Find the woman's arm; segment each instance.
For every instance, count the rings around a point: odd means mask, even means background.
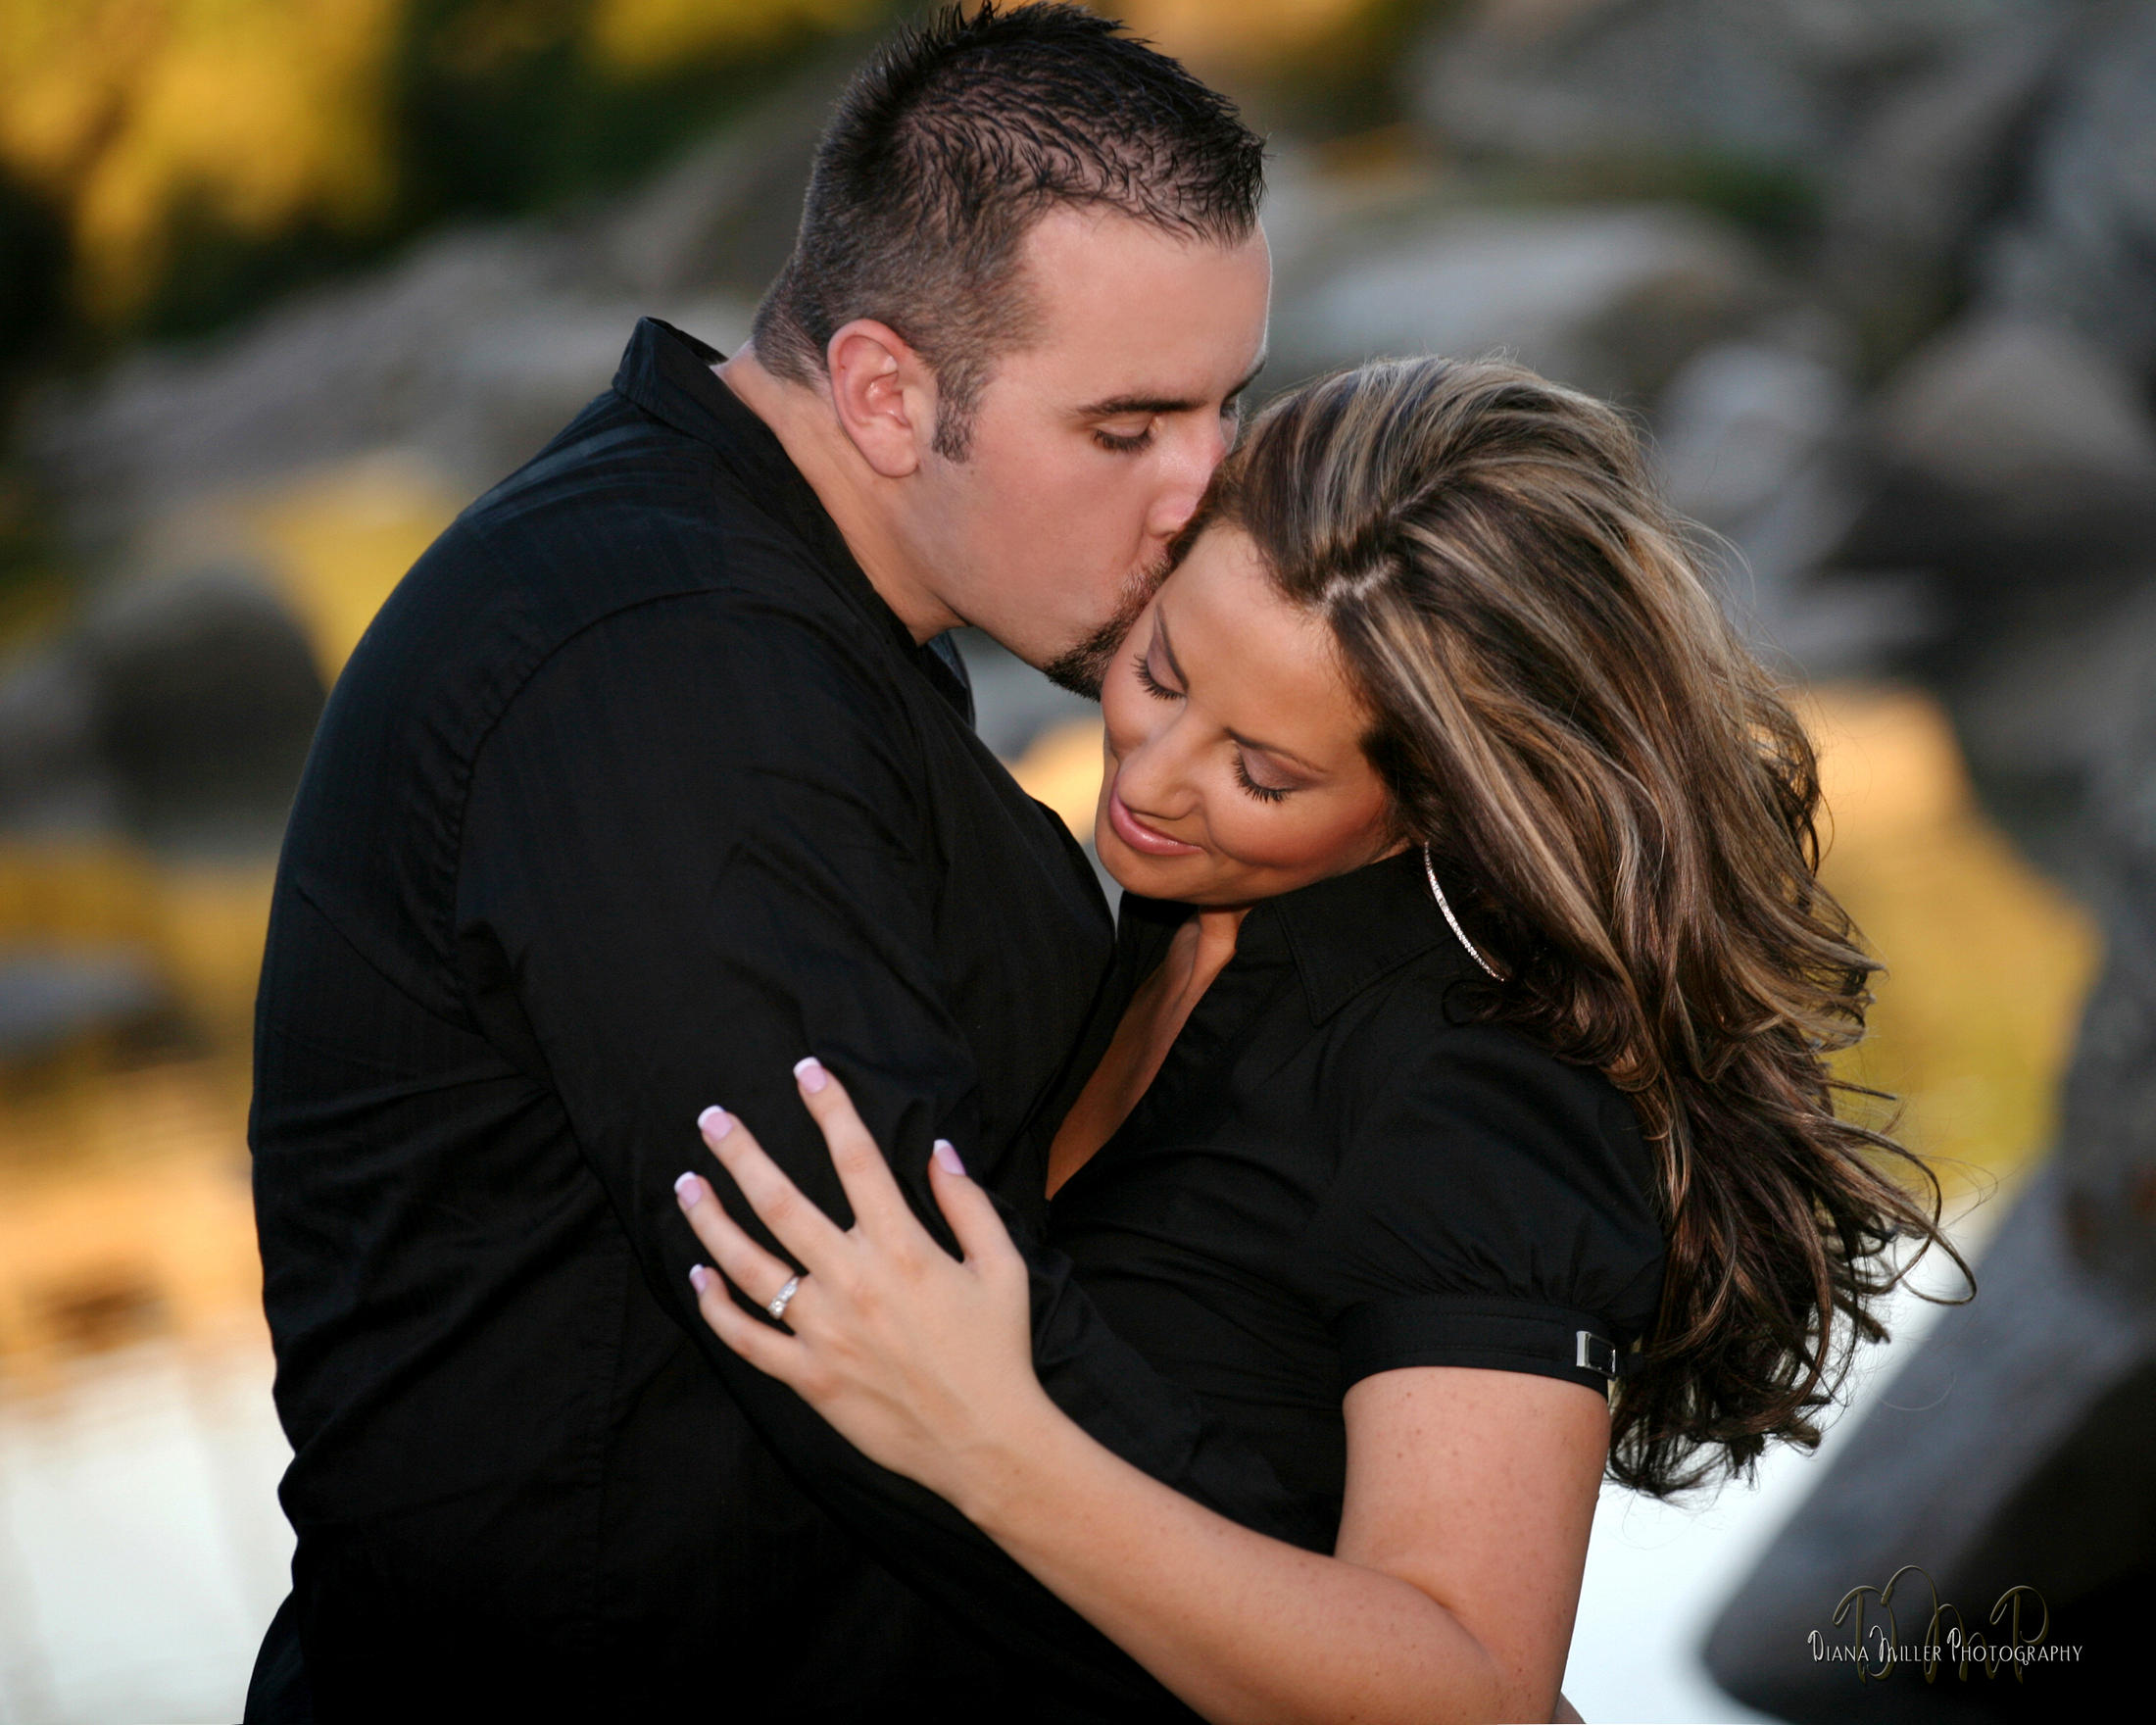
[[[766,1223],[808,1272],[785,1311],[792,1337],[745,1313],[714,1275],[701,1277],[702,1310],[719,1336],[751,1362],[789,1383],[865,1454],[943,1496],[1199,1711],[1213,1720],[1548,1719],[1556,1701],[1606,1439],[1606,1405],[1591,1390],[1525,1374],[1430,1367],[1379,1373],[1348,1394],[1348,1484],[1337,1555],[1312,1554],[1224,1519],[1115,1457],[1054,1406],[1029,1367],[1024,1269],[989,1201],[940,1151],[931,1182],[967,1255],[955,1261],[919,1227],[838,1085],[811,1066],[802,1085],[854,1206],[858,1225],[844,1232],[805,1201],[737,1122],[708,1114],[707,1140]],[[778,1292],[791,1267],[760,1250],[688,1176],[680,1188],[691,1221],[728,1278],[760,1304]]]

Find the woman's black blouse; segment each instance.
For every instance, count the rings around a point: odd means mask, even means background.
[[[1110,1323],[1165,1375],[1196,1390],[1225,1421],[1256,1444],[1328,1531],[1337,1527],[1346,1467],[1342,1397],[1360,1378],[1400,1366],[1448,1365],[1534,1372],[1602,1390],[1612,1357],[1652,1327],[1665,1255],[1649,1158],[1630,1104],[1597,1071],[1562,1061],[1505,1027],[1465,1021],[1447,992],[1480,974],[1434,904],[1415,850],[1254,906],[1240,928],[1237,952],[1196,1007],[1151,1086],[1123,1125],[1054,1197],[1051,1233]],[[1118,940],[1123,997],[1158,964],[1188,907],[1125,896]]]

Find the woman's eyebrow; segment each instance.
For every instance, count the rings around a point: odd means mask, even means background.
[[[1175,681],[1184,688],[1188,689],[1188,679],[1175,655],[1166,625],[1164,608],[1156,604],[1154,612],[1154,636],[1161,648]]]
[[[1279,746],[1266,743],[1231,730],[1227,734],[1241,747],[1280,758],[1300,767],[1315,777],[1322,778],[1327,776],[1324,770],[1291,751]]]

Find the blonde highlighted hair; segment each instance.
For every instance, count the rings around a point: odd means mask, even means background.
[[[1936,1177],[1891,1139],[1842,1115],[1827,1057],[1861,1037],[1875,964],[1817,877],[1819,788],[1813,748],[1770,676],[1724,616],[1686,527],[1661,504],[1634,429],[1617,410],[1506,363],[1428,360],[1380,362],[1301,387],[1269,408],[1220,472],[1193,532],[1227,524],[1250,536],[1283,595],[1325,620],[1372,720],[1364,747],[1389,787],[1403,835],[1428,845],[1472,937],[1503,976],[1460,990],[1463,1010],[1515,1027],[1563,1059],[1596,1066],[1630,1096],[1658,1160],[1669,1253],[1661,1315],[1641,1370],[1620,1380],[1609,1468],[1621,1483],[1661,1495],[1750,1464],[1771,1437],[1810,1446],[1856,1340],[1885,1337],[1873,1306],[1897,1279],[1899,1239],[1940,1244]]]

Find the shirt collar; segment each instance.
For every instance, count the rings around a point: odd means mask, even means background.
[[[745,496],[808,544],[816,561],[846,597],[891,633],[900,647],[970,726],[974,716],[970,683],[955,645],[941,635],[922,648],[860,569],[833,520],[773,431],[711,370],[725,358],[717,349],[660,320],[647,317],[639,320],[612,383],[614,392],[675,429],[711,448],[739,483]]]
[[[1331,877],[1254,906],[1246,923],[1262,917],[1277,923],[1300,975],[1313,1022],[1322,1022],[1372,984],[1433,950],[1461,979],[1479,973],[1439,911],[1425,878],[1420,848],[1411,848],[1345,874]]]

